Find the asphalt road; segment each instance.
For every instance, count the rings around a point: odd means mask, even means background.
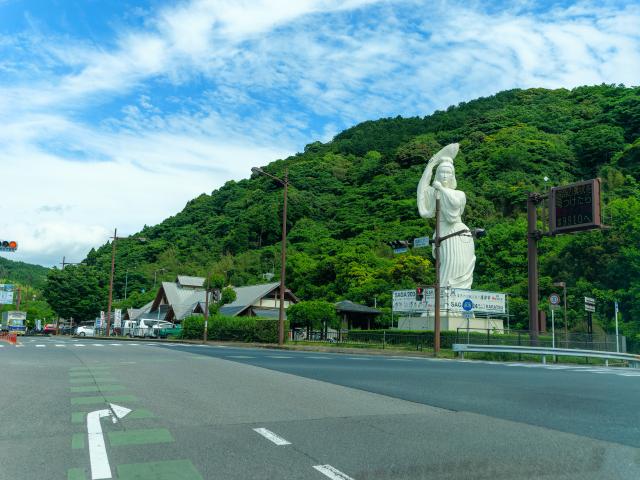
[[[48,338],[26,340],[21,348],[0,343],[0,404],[5,409],[0,428],[0,479],[89,479],[106,464],[111,478],[186,480],[209,479],[504,479],[534,478],[563,479],[640,479],[640,416],[636,405],[640,392],[640,373],[632,370],[575,368],[563,369],[397,357],[363,356],[204,346],[186,346]]]

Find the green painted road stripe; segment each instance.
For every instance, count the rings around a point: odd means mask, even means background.
[[[83,433],[74,433],[72,439],[72,449],[84,449],[85,445],[85,434]]]
[[[81,468],[73,468],[68,470],[68,473],[67,480],[86,480],[85,470]]]
[[[73,384],[83,384],[104,383],[112,383],[117,381],[111,377],[74,377],[69,379],[69,382]]]
[[[82,393],[105,392],[109,392],[120,391],[125,390],[125,387],[121,385],[89,385],[85,386],[76,386],[70,387],[70,393]]]
[[[92,373],[99,372],[110,369],[112,367],[104,367],[96,366],[94,367],[72,367],[69,369],[69,373]]]
[[[144,409],[138,409],[140,410],[135,410],[126,416],[126,420],[136,419],[140,419],[155,418],[155,416],[151,411]]]
[[[167,443],[175,441],[168,429],[162,428],[154,428],[152,429],[132,429],[125,431],[108,432],[108,435],[111,446],[143,445],[148,444]]]
[[[110,375],[110,371],[99,371],[97,372],[69,372],[69,376],[72,378],[92,378],[97,376],[101,376]]]
[[[92,404],[127,402],[138,402],[138,397],[131,395],[117,395],[115,396],[99,396],[77,397],[71,398],[71,404],[74,405],[94,405]]]
[[[175,460],[171,461],[166,461],[143,463],[126,464],[117,466],[117,477],[121,480],[203,480],[203,478],[189,460]]]
[[[84,419],[85,419],[86,413],[84,412],[73,412],[71,415],[71,420],[73,424],[83,423]]]

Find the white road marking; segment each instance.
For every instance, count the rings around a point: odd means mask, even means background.
[[[26,345],[15,345],[15,347],[20,348],[20,347],[24,347]]]
[[[111,343],[108,345],[115,346],[121,346],[121,344],[117,343]]]
[[[261,435],[275,444],[281,446],[285,445],[289,445],[292,443],[265,428],[255,428],[254,431]]]
[[[45,345],[41,344],[37,344],[34,346],[41,348],[47,347]]]
[[[0,348],[4,348],[4,345],[0,345]]]
[[[83,347],[86,345],[82,344],[74,344],[74,346],[79,347]]]
[[[102,347],[105,345],[103,344],[91,344],[94,346],[98,347]]]
[[[363,357],[347,357],[347,359],[352,360],[371,360],[371,358]]]
[[[112,479],[112,477],[103,434],[100,419],[104,417],[112,417],[113,423],[117,423],[117,420],[125,417],[132,410],[114,404],[110,404],[110,409],[94,411],[87,414],[87,426],[88,440],[91,468],[91,476],[92,480]]]
[[[139,345],[138,343],[128,343],[128,345],[136,346],[140,346]]]
[[[306,356],[303,358],[312,359],[317,359],[328,360],[333,359],[332,357],[322,356]]]
[[[231,356],[224,357],[227,358],[244,359],[249,359],[256,358],[252,356],[236,355],[231,355]]]
[[[354,480],[353,478],[327,464],[328,465],[320,465],[314,466],[312,467],[327,477],[333,480]]]
[[[65,347],[65,345],[61,344],[55,344],[55,347]]]
[[[294,357],[289,356],[277,356],[273,355],[275,356],[267,356],[267,358],[278,359],[290,359]]]
[[[411,362],[412,360],[404,358],[387,358],[387,360],[392,361],[402,361]]]

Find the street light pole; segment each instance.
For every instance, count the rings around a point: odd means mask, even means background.
[[[285,295],[286,257],[287,219],[287,212],[288,190],[289,181],[288,176],[288,169],[285,167],[284,176],[284,180],[266,172],[260,168],[253,167],[252,171],[269,177],[275,180],[284,187],[283,200],[282,234],[281,253],[280,295],[278,333],[278,345],[281,346],[284,344],[284,299]]]

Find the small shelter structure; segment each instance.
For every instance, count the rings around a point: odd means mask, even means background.
[[[354,328],[365,329],[371,329],[371,325],[377,316],[383,313],[376,309],[347,300],[345,300],[335,304],[337,313],[341,319],[342,325],[341,324],[342,329],[350,329]]]

